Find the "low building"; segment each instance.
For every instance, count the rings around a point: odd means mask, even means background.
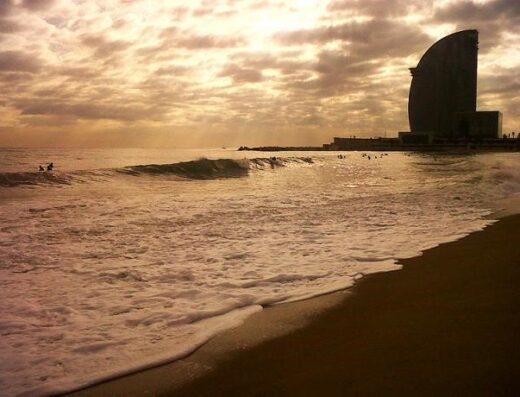
[[[353,150],[362,151],[379,150],[382,148],[388,148],[385,150],[391,150],[391,148],[399,144],[398,139],[394,138],[352,138],[334,137],[333,143],[322,145],[327,150]]]
[[[399,139],[399,143],[403,145],[410,144],[416,145],[419,144],[430,144],[433,142],[434,132],[399,132],[398,135]]]
[[[454,137],[460,139],[496,139],[502,137],[502,114],[498,111],[479,111],[475,112],[461,112],[455,113],[453,129]]]

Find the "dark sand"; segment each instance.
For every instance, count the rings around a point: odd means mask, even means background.
[[[239,349],[223,354],[204,370],[205,374],[180,388],[171,378],[176,375],[169,365],[75,393],[79,396],[130,395],[169,396],[361,396],[371,395],[442,396],[448,395],[471,396],[520,396],[520,215],[505,218],[481,232],[475,233],[463,239],[426,251],[422,256],[400,261],[405,267],[400,271],[371,275],[361,280],[341,303],[315,315],[312,321],[306,326],[244,350]],[[189,377],[190,367],[186,366],[183,374]],[[201,373],[200,368],[193,367],[193,373]],[[204,355],[204,347],[194,354]]]

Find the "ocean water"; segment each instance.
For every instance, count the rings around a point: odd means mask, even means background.
[[[56,150],[0,149],[0,372],[0,389],[5,396],[41,396],[79,388],[108,378],[183,357],[220,331],[237,325],[264,306],[299,300],[349,287],[366,274],[398,269],[397,259],[418,255],[425,249],[459,238],[488,225],[500,199],[520,194],[519,154],[440,155],[397,153],[343,153],[346,158],[340,160],[335,152],[267,153],[226,150]],[[37,172],[38,164],[55,163],[53,173]]]

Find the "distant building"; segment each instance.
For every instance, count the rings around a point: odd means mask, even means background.
[[[323,150],[365,150],[367,151],[372,150],[397,150],[400,141],[396,138],[354,138],[334,137],[332,143],[328,144],[323,144]]]
[[[497,112],[476,112],[477,94],[478,34],[478,30],[465,30],[446,36],[431,46],[422,57],[417,66],[410,69],[412,76],[408,108],[411,133],[400,133],[400,143],[425,141],[424,134],[428,135],[434,140],[484,138],[498,138],[501,134],[501,114]],[[420,134],[422,137],[411,137],[412,134]]]
[[[502,134],[502,114],[498,111],[480,111],[476,112],[463,112],[455,113],[454,118],[453,130],[455,138],[471,139],[492,138],[499,138]]]
[[[402,144],[430,144],[433,142],[434,134],[431,132],[398,132],[399,142]]]
[[[502,114],[498,111],[476,111],[477,97],[478,35],[478,30],[464,30],[447,36],[433,44],[424,54],[415,68],[410,68],[412,78],[409,95],[408,111],[409,115],[410,131],[398,132],[398,138],[351,138],[335,137],[332,143],[323,145],[323,150],[375,150],[388,151],[401,150],[424,151],[473,150],[520,150],[520,139],[510,140],[502,139]]]

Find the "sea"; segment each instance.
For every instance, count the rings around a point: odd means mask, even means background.
[[[398,259],[420,255],[422,251],[477,231],[494,222],[503,200],[520,194],[520,153],[471,154],[438,154],[395,152],[284,152],[270,153],[224,149],[175,150],[171,149],[4,149],[0,151],[0,388],[2,396],[44,396],[73,390],[128,373],[185,357],[218,333],[242,323],[244,319],[268,306],[301,300],[349,288],[365,275],[399,269]],[[38,166],[54,162],[54,170],[38,172]]]

